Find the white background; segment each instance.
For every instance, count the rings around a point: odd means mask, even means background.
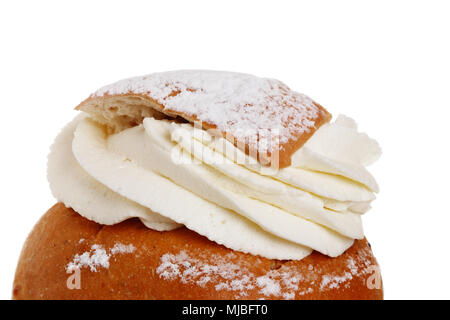
[[[1,148],[0,211],[0,298],[9,299],[17,260],[26,236],[41,215],[55,202],[48,188],[46,177],[46,157],[51,143],[61,128],[78,113],[72,109],[97,88],[125,77],[166,70],[199,68],[238,71],[282,80],[295,90],[308,94],[335,115],[342,113],[354,117],[363,130],[379,141],[384,151],[381,160],[370,168],[381,186],[381,192],[364,220],[366,234],[381,265],[387,299],[450,298],[449,201],[450,29],[450,8],[448,1],[230,1],[40,1],[0,1],[0,144]]]

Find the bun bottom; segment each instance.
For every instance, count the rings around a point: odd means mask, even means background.
[[[42,217],[26,240],[17,267],[13,288],[13,299],[208,299],[383,299],[383,293],[379,267],[366,240],[358,240],[344,254],[334,259],[315,252],[301,261],[284,261],[268,259],[231,250],[185,228],[164,232],[147,229],[138,219],[131,219],[112,226],[104,226],[83,218],[73,210],[58,202]]]

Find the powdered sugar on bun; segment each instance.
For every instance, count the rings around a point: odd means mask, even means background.
[[[381,271],[366,239],[356,241],[345,253],[333,259],[316,252],[301,260],[279,261],[231,250],[185,228],[162,232],[145,228],[139,220],[131,219],[112,226],[103,226],[82,217],[59,202],[46,213],[31,232],[20,257],[14,281],[13,299],[70,299],[99,300],[183,299],[187,300],[212,299],[238,300],[243,299],[383,299]],[[75,287],[78,281],[79,289],[69,289],[68,283]]]
[[[258,77],[246,74],[229,72],[196,70],[184,70],[150,74],[123,80],[99,89],[77,108],[90,113],[101,122],[110,126],[116,131],[141,123],[145,116],[162,117],[167,116],[172,117],[179,116],[191,122],[200,122],[204,128],[217,130],[229,140],[246,151],[254,150],[261,163],[287,167],[290,163],[290,156],[305,143],[318,127],[330,120],[331,116],[325,109],[306,96],[291,90],[288,86],[277,80]]]

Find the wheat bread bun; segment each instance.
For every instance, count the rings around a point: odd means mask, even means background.
[[[155,231],[147,228],[137,219],[131,219],[112,226],[101,225],[81,217],[78,213],[58,202],[37,223],[24,245],[17,267],[13,288],[13,299],[228,299],[383,299],[383,294],[377,262],[366,239],[356,240],[353,246],[337,258],[331,258],[315,252],[301,261],[279,261],[234,251],[229,249],[185,228],[164,232]]]

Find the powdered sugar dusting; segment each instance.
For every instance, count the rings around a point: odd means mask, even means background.
[[[246,295],[245,290],[252,289],[251,278],[247,275],[248,271],[233,263],[227,261],[226,257],[216,257],[213,265],[188,256],[186,252],[182,251],[177,254],[164,254],[161,258],[161,262],[156,271],[160,277],[169,280],[173,280],[178,278],[184,283],[194,283],[202,287],[211,282],[218,283],[215,287],[217,291],[222,290],[236,291],[241,295]]]
[[[159,277],[168,280],[178,279],[184,283],[195,284],[202,287],[209,283],[214,283],[216,291],[225,290],[235,292],[235,298],[246,297],[248,291],[256,289],[263,299],[269,298],[293,299],[297,296],[302,296],[313,293],[317,282],[320,291],[338,289],[342,286],[348,287],[352,279],[369,273],[372,262],[370,249],[359,250],[356,260],[350,256],[347,259],[347,269],[341,273],[334,272],[318,276],[321,272],[320,266],[308,265],[308,274],[299,274],[298,269],[293,265],[283,264],[280,268],[268,271],[263,275],[255,275],[247,267],[231,262],[231,257],[216,256],[207,264],[208,259],[202,257],[199,259],[189,256],[185,251],[181,251],[177,254],[164,254],[156,271]]]
[[[110,264],[110,260],[111,256],[118,254],[132,253],[136,249],[132,244],[126,245],[117,242],[114,246],[107,251],[103,246],[95,244],[91,246],[90,251],[85,252],[81,254],[75,254],[73,260],[66,267],[66,272],[73,272],[75,269],[88,268],[93,272],[97,272],[97,267],[109,268]],[[78,242],[80,243],[85,242],[83,238],[82,241]]]
[[[206,263],[199,259],[190,257],[184,250],[176,254],[165,254],[161,257],[159,266],[156,271],[161,278],[168,280],[173,280],[178,279],[185,283],[193,283],[203,287],[208,283],[213,282],[217,291],[224,290],[236,292],[236,298],[245,297],[248,290],[257,289],[262,296],[289,299],[293,299],[296,293],[302,295],[310,292],[309,287],[305,292],[301,292],[299,284],[304,279],[289,268],[283,268],[283,270],[272,270],[261,276],[257,276],[241,265],[234,264],[226,257],[213,257],[214,263]]]
[[[273,295],[275,296],[279,296],[280,294],[281,288],[279,283],[270,277],[268,276],[263,276],[256,278],[257,285],[261,288],[260,292],[267,296]]]
[[[352,273],[346,272],[342,276],[338,276],[334,275],[334,276],[329,275],[323,276],[320,286],[321,289],[328,288],[330,289],[335,288],[339,288],[342,283],[345,283],[352,279],[353,277]]]
[[[350,255],[347,260],[347,271],[341,274],[331,273],[333,274],[325,275],[323,276],[320,285],[320,290],[329,289],[336,289],[342,286],[348,287],[350,285],[350,281],[355,277],[360,277],[369,273],[372,267],[372,263],[370,259],[371,253],[368,248],[360,249],[358,257],[356,262]]]
[[[135,249],[135,248],[132,244],[126,245],[120,243],[116,243],[113,248],[110,249],[110,253],[113,255],[120,253],[124,254],[125,253],[132,253]]]
[[[164,111],[170,111],[196,117],[198,121],[205,122],[216,126],[218,130],[229,133],[243,143],[257,145],[258,151],[270,154],[277,145],[281,150],[285,144],[313,128],[320,111],[310,98],[302,94],[292,91],[283,83],[277,80],[257,77],[251,75],[239,73],[198,70],[183,70],[169,72],[155,73],[144,76],[126,79],[99,89],[93,96],[99,96],[131,93],[147,95],[164,106]]]
[[[256,278],[256,281],[260,290],[259,292],[267,296],[282,297],[287,300],[294,299],[296,293],[302,295],[306,294],[306,291],[299,291],[300,287],[300,283],[304,282],[308,282],[309,280],[304,278],[304,277],[296,272],[294,268],[284,266],[278,270],[272,270],[266,273],[266,275]]]

